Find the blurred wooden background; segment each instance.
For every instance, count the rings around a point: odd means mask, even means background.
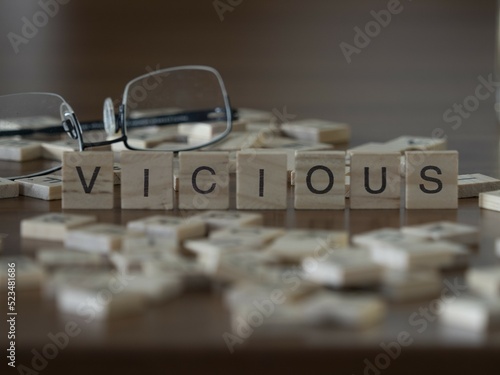
[[[478,133],[496,133],[493,95],[481,105],[456,131],[442,118],[445,111],[474,93],[479,76],[486,77],[494,71],[495,1],[435,0],[401,1],[402,12],[392,16],[391,22],[348,64],[339,46],[343,42],[353,44],[355,26],[362,28],[374,17],[369,12],[387,9],[388,0],[324,1],[305,2],[296,0],[254,1],[243,0],[220,18],[212,0],[151,1],[72,1],[60,6],[57,14],[15,53],[7,36],[12,32],[22,36],[23,16],[31,21],[41,9],[38,1],[3,0],[0,5],[0,94],[25,91],[51,91],[59,93],[69,101],[82,119],[100,117],[104,97],[120,98],[126,81],[146,72],[146,67],[167,67],[185,64],[208,64],[220,69],[235,105],[268,109],[287,107],[288,112],[301,117],[322,117],[352,123],[357,142],[386,140],[404,133],[430,136],[435,128],[442,128],[450,140],[450,146],[460,146],[456,139],[467,137],[473,142]]]
[[[384,141],[403,134],[430,136],[437,127],[449,138],[449,148],[460,150],[460,169],[462,173],[483,172],[499,177],[498,154],[498,130],[494,108],[494,94],[482,101],[457,130],[442,117],[453,105],[474,94],[480,78],[494,73],[496,0],[401,0],[402,11],[348,64],[340,48],[342,42],[353,44],[356,27],[364,28],[373,17],[369,12],[387,9],[388,0],[327,1],[244,0],[220,18],[212,0],[87,1],[65,0],[54,16],[15,52],[9,40],[9,32],[21,36],[26,19],[31,22],[42,9],[38,0],[1,0],[0,5],[0,94],[28,91],[52,91],[60,94],[68,100],[81,119],[100,118],[105,97],[120,98],[125,84],[151,67],[168,67],[186,64],[206,64],[216,67],[223,76],[234,105],[271,110],[285,108],[299,118],[318,117],[348,122],[353,126],[353,145],[371,141]],[[279,373],[285,364],[299,374],[314,367],[332,372],[333,361],[338,373],[361,373],[363,357],[378,353],[343,350],[327,351],[331,338],[328,332],[314,331],[299,336],[299,341],[269,342],[268,347],[277,346],[274,352],[259,351],[268,340],[266,336],[247,352],[235,356],[207,351],[216,344],[222,345],[219,334],[228,324],[220,317],[221,303],[194,298],[177,303],[172,310],[157,310],[147,319],[116,325],[110,334],[111,350],[102,350],[104,346],[73,348],[50,365],[49,373],[102,373],[104,366],[108,372],[135,373],[148,369],[152,374],[165,367],[163,360],[178,370],[217,368],[222,373],[237,364],[239,373],[254,373],[260,365],[268,372]],[[498,348],[493,346],[484,350],[451,351],[419,348],[407,353],[390,367],[392,373],[424,373],[431,365],[435,372],[476,371],[477,366],[494,371]],[[406,212],[405,222],[432,221],[446,215],[472,224],[481,222],[485,248],[491,249],[498,232],[498,214],[478,210],[476,200],[462,203],[459,211]],[[13,232],[21,218],[50,210],[59,210],[58,204],[20,199],[4,205],[3,231]],[[46,340],[47,329],[56,325],[54,310],[39,314],[37,304],[26,304],[24,334]],[[399,211],[388,215],[352,211],[349,218],[354,233],[375,225],[400,222]],[[315,222],[317,212],[297,214],[290,210],[271,218],[303,226]],[[131,213],[117,210],[102,212],[107,221],[126,221]],[[176,348],[167,355],[151,350],[155,345]],[[326,213],[323,217],[343,223],[343,214]],[[128,343],[134,350],[121,350]],[[135,347],[143,347],[139,355]],[[27,351],[24,359],[32,358]]]

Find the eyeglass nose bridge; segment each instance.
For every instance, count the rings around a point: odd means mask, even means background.
[[[115,115],[114,106],[113,102],[111,98],[106,98],[104,102],[103,111],[103,121],[105,130],[108,136],[114,136],[120,129],[120,123],[118,117],[118,123]]]
[[[63,128],[70,138],[74,139],[78,139],[78,122],[74,113],[71,107],[66,103],[61,104],[60,112],[62,120],[62,124]]]

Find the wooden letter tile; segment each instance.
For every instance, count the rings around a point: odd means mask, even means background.
[[[228,238],[223,237],[219,238],[215,238],[185,241],[184,247],[197,255],[197,263],[207,272],[211,274],[215,273],[219,264],[221,258],[227,254],[237,252],[249,251],[251,249],[255,249],[257,242],[250,240],[247,238],[240,238],[232,237]]]
[[[143,311],[144,305],[144,298],[141,294],[129,290],[125,287],[119,292],[112,292],[109,285],[119,285],[120,276],[114,276],[110,273],[108,278],[103,278],[97,282],[93,278],[91,274],[82,282],[67,282],[57,287],[55,296],[58,309],[62,314],[76,315],[83,318],[89,314],[83,311],[81,306],[86,306],[93,311],[92,319],[103,320],[138,314]],[[112,290],[116,290],[115,286]],[[106,303],[101,302],[106,300]]]
[[[65,240],[65,246],[72,249],[87,251],[97,253],[108,253],[112,251],[121,249],[123,240],[127,234],[126,228],[117,225],[101,223],[99,224],[94,224],[68,231]]]
[[[418,150],[422,151],[425,150],[447,150],[447,142],[445,138],[436,138],[424,137],[406,136],[402,136],[387,142],[383,144],[386,152],[398,151],[399,152]]]
[[[63,178],[62,209],[112,209],[114,204],[114,198],[113,193],[114,185],[113,162],[113,152],[65,152],[63,156],[63,167],[62,174]]]
[[[173,209],[172,168],[173,153],[164,152],[136,151],[122,151],[120,160],[121,166],[121,207],[124,209]]]
[[[417,300],[425,298],[430,298],[438,296],[442,288],[442,278],[439,272],[433,269],[410,271],[411,272],[386,269],[383,278],[381,289],[382,294],[389,299],[393,301],[404,301]]]
[[[373,261],[385,267],[402,270],[410,270],[420,268],[446,268],[455,266],[462,259],[467,257],[467,251],[462,246],[444,241],[432,241],[434,242],[409,244],[401,247],[388,245],[384,247],[374,247],[370,249]]]
[[[466,277],[467,283],[470,289],[476,293],[490,298],[497,299],[500,297],[500,266],[494,265],[496,266],[490,266],[479,268],[471,269],[467,272]]]
[[[44,176],[40,176],[29,178],[16,180],[19,184],[19,191],[20,195],[45,200],[61,200],[62,180],[61,176],[57,175],[46,175]]]
[[[347,248],[331,250],[326,257],[322,257],[320,261],[315,261],[311,263],[309,258],[302,261],[302,266],[307,279],[321,284],[338,288],[342,287],[369,286],[378,285],[382,279],[383,271],[382,267],[371,260],[369,253],[366,249]]]
[[[457,182],[458,172],[458,152],[454,151],[411,151],[406,153],[406,209],[454,209],[458,208],[458,186]]]
[[[255,123],[264,123],[268,124],[272,122],[275,117],[272,112],[258,109],[248,108],[238,108],[239,119]]]
[[[333,323],[337,326],[358,329],[368,328],[378,324],[385,318],[387,310],[384,303],[379,296],[367,293],[348,293],[325,291],[319,291],[311,296],[303,299],[300,303],[302,305],[301,314],[308,324],[315,324],[327,322]]]
[[[350,207],[353,209],[399,209],[401,192],[400,185],[400,163],[401,155],[398,153],[386,153],[356,152],[351,155],[350,190]]]
[[[263,246],[267,244],[277,238],[285,234],[285,230],[281,228],[261,227],[230,227],[222,230],[214,231],[210,233],[210,238],[222,238],[231,239],[236,238],[238,239],[256,243],[258,247],[259,246]]]
[[[317,119],[303,119],[282,124],[282,131],[288,136],[306,141],[326,143],[345,143],[349,141],[350,137],[350,128],[347,124]]]
[[[79,146],[77,141],[72,139],[66,139],[68,140],[63,140],[52,142],[46,142],[41,144],[42,150],[42,155],[45,159],[62,161],[64,152],[79,151]]]
[[[144,232],[156,237],[169,238],[178,243],[190,238],[195,238],[204,236],[206,232],[206,224],[204,221],[195,219],[185,219],[178,217],[162,215],[156,215],[137,220],[131,221],[127,224],[127,228],[134,231]]]
[[[19,184],[16,182],[7,179],[1,178],[0,179],[0,199],[5,198],[9,198],[18,197],[19,195]]]
[[[500,189],[500,180],[481,174],[469,174],[458,176],[458,197],[463,198],[478,197],[480,193],[486,192],[495,191]]]
[[[498,329],[500,326],[500,298],[492,299],[469,296],[460,296],[449,303],[445,304],[443,309],[440,314],[441,321],[444,325],[462,330],[466,330],[478,333],[486,332],[490,330]]]
[[[465,245],[477,245],[478,241],[478,228],[468,225],[452,222],[441,221],[443,222],[437,222],[420,225],[404,227],[401,229],[403,233],[420,237],[430,240],[445,240],[464,244]]]
[[[479,199],[478,203],[480,208],[496,211],[500,211],[500,190],[495,191],[482,193],[479,194]]]
[[[237,179],[236,204],[238,209],[287,209],[287,157],[286,153],[281,153],[261,151],[250,150],[237,153]]]
[[[197,215],[192,216],[188,219],[193,220],[197,219],[206,223],[210,230],[232,227],[241,227],[262,225],[263,221],[263,216],[259,213],[252,213],[236,211],[208,211]]]
[[[42,157],[42,147],[40,143],[35,141],[31,141],[23,139],[13,138],[2,138],[0,141],[0,160],[17,161],[27,161],[37,159]]]
[[[103,266],[107,265],[107,261],[103,255],[83,252],[71,251],[64,249],[39,249],[36,254],[37,261],[43,266],[51,269],[67,267],[82,267]]]
[[[297,151],[295,155],[295,181],[294,204],[296,209],[345,209],[345,152],[335,151]]]
[[[303,259],[311,256],[314,257],[322,256],[333,249],[345,248],[348,244],[348,233],[344,231],[312,230],[293,229],[288,231],[282,236],[276,239],[270,246],[265,249],[266,253],[287,262],[299,262]]]
[[[27,238],[59,241],[63,241],[65,238],[68,230],[80,226],[92,223],[97,221],[96,216],[56,213],[49,213],[22,220],[21,225],[21,236]]]
[[[229,209],[229,154],[226,152],[181,152],[179,155],[180,166],[179,173],[179,209]]]

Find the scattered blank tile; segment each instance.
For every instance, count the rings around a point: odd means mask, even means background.
[[[478,332],[484,332],[489,330],[498,329],[500,326],[500,299],[492,299],[467,296],[462,296],[448,303],[444,304],[440,316],[441,322],[446,326]]]
[[[159,251],[174,253],[179,250],[179,246],[176,240],[166,237],[161,237],[161,235],[157,235],[144,233],[139,233],[132,230],[131,233],[127,233],[122,240],[122,247],[121,251],[126,254],[147,254],[151,252],[155,253]]]
[[[467,283],[472,291],[483,296],[492,298],[497,299],[500,297],[500,266],[486,266],[488,267],[477,268],[471,269],[467,271],[466,277]]]
[[[320,260],[313,259],[304,259],[302,262],[302,267],[308,280],[316,282],[324,285],[338,288],[347,287],[374,286],[380,283],[383,273],[382,267],[371,260],[369,251],[365,249],[346,248],[340,249],[330,250],[326,256],[322,256]]]
[[[236,204],[238,209],[287,209],[287,155],[284,153],[248,150],[237,153],[237,171]]]
[[[143,267],[145,274],[153,276],[159,274],[173,274],[183,276],[199,276],[204,274],[202,268],[199,263],[192,258],[188,258],[177,254],[170,253],[163,255],[161,260],[147,261],[144,262]]]
[[[179,217],[160,215],[156,215],[128,222],[127,228],[134,231],[138,231],[147,233],[155,237],[166,238],[178,243],[190,238],[195,238],[204,236],[206,232],[206,223],[202,220],[195,218],[191,219],[191,218],[186,219]]]
[[[120,160],[121,170],[121,209],[162,209],[164,210],[173,209],[172,168],[173,153],[167,152],[135,151],[122,151]]]
[[[438,296],[442,289],[442,281],[439,273],[435,270],[421,270],[406,272],[408,271],[392,270],[389,269],[384,272],[381,288],[382,294],[387,298],[393,301],[408,301],[434,297]]]
[[[65,246],[74,249],[98,253],[108,253],[112,251],[121,249],[123,239],[127,233],[126,228],[118,225],[101,223],[74,229],[68,231],[65,240]]]
[[[479,195],[479,199],[478,203],[480,208],[496,211],[500,211],[500,190],[495,191],[480,193]]]
[[[293,138],[314,142],[329,143],[347,143],[350,139],[350,126],[344,123],[341,123],[317,119],[305,119],[284,123],[282,126],[283,133]]]
[[[412,269],[421,267],[430,268],[434,268],[456,266],[462,265],[468,261],[468,252],[460,245],[445,241],[427,241],[425,238],[405,233],[396,229],[388,228],[377,230],[353,236],[352,241],[356,245],[366,247],[370,249],[372,258],[376,262],[389,268],[404,269]]]
[[[258,109],[246,108],[238,108],[238,119],[245,120],[249,122],[262,122],[267,123],[271,122],[274,118],[274,114],[272,112]]]
[[[304,151],[332,150],[333,146],[329,144],[321,143],[302,142],[294,139],[286,138],[282,138],[278,141],[275,136],[274,138],[271,137],[268,141],[267,138],[264,142],[264,146],[267,151],[283,152],[287,154],[287,169],[290,174],[295,168],[295,156],[297,152]]]
[[[379,143],[372,142],[368,143],[367,143],[356,146],[351,148],[346,151],[346,165],[350,165],[351,158],[353,153],[360,152],[381,152],[386,153],[388,152],[383,143]]]
[[[59,290],[69,285],[84,285],[87,287],[102,287],[106,286],[106,288],[110,286],[109,282],[112,281],[114,275],[118,284],[113,283],[113,286],[117,286],[120,290],[122,287],[121,283],[128,283],[127,276],[121,277],[121,275],[114,273],[107,267],[78,267],[69,267],[57,268],[51,271],[45,281],[43,287],[43,293],[44,297],[52,299],[55,298]]]
[[[486,192],[495,191],[500,189],[500,180],[481,174],[468,174],[464,175],[458,175],[458,198],[465,198],[478,197],[480,193]]]
[[[238,299],[230,295],[235,293],[234,287],[228,291],[229,295],[226,299],[231,316],[231,324],[233,331],[237,332],[242,325],[251,322],[256,310],[255,301],[263,301],[273,298],[274,311],[270,316],[266,316],[262,323],[268,326],[312,326],[333,325],[344,328],[353,329],[363,329],[379,324],[386,315],[385,305],[381,299],[371,294],[339,293],[328,291],[319,291],[307,294],[301,298],[294,299],[283,293],[282,289],[273,289],[269,287],[257,286],[247,287],[245,291],[239,286],[237,286]]]
[[[208,211],[192,216],[188,220],[200,220],[206,223],[210,230],[232,227],[253,226],[258,226],[263,224],[263,215],[259,213],[253,213],[238,211]]]
[[[384,302],[376,295],[364,293],[339,293],[323,291],[319,292],[303,299],[303,312],[305,319],[309,322],[317,325],[322,324],[334,324],[342,327],[360,329],[371,327],[380,323],[386,317],[386,308]]]
[[[218,270],[221,259],[227,254],[234,252],[239,252],[248,251],[259,247],[259,242],[250,238],[227,237],[218,237],[220,238],[215,238],[196,240],[190,240],[185,242],[184,247],[197,255],[197,261],[202,267],[205,272],[209,274],[213,274]]]
[[[467,245],[477,245],[478,241],[478,228],[473,226],[452,222],[443,221],[439,222],[430,223],[419,225],[402,227],[401,232],[431,240],[446,240],[461,243]]]
[[[53,160],[62,161],[64,152],[79,151],[79,146],[77,141],[72,139],[68,139],[66,140],[62,140],[51,142],[45,142],[41,144],[42,150],[42,157],[46,159]]]
[[[263,227],[232,227],[216,231],[212,231],[210,234],[210,238],[234,238],[253,241],[259,245],[257,246],[263,246],[269,243],[279,237],[285,234],[285,230],[281,228]]]
[[[399,209],[401,204],[400,200],[401,196],[400,157],[400,153],[383,153],[357,152],[351,155],[350,182],[350,209]]]
[[[46,240],[63,241],[65,238],[68,230],[80,226],[92,223],[98,219],[95,216],[57,213],[48,213],[42,215],[22,220],[21,225],[21,236],[25,238],[41,239]]]
[[[143,270],[143,264],[147,262],[162,261],[163,258],[169,254],[165,251],[157,249],[155,250],[148,250],[140,252],[112,252],[109,256],[109,260],[119,273],[141,273]]]
[[[127,141],[130,146],[140,149],[149,149],[154,148],[165,142],[174,142],[182,140],[182,136],[178,132],[178,126],[169,126],[158,129],[154,129],[154,131],[141,129],[137,129],[133,130],[127,134]]]
[[[345,209],[345,152],[333,151],[300,151],[295,153],[294,205],[296,209]]]
[[[47,175],[43,176],[39,176],[35,177],[16,180],[19,184],[19,195],[26,196],[38,199],[47,200],[60,200],[62,193],[62,180],[61,176],[57,175]]]
[[[187,290],[206,290],[207,286],[209,286],[211,282],[201,264],[192,258],[188,258],[175,254],[165,254],[162,258],[162,260],[146,261],[142,264],[142,269],[146,275],[153,277],[164,275],[171,275],[178,276],[182,282],[183,288]]]
[[[307,257],[313,257],[324,256],[325,253],[336,249],[345,248],[349,243],[348,233],[344,231],[312,230],[293,229],[288,231],[282,236],[276,239],[270,246],[265,249],[266,253],[284,261],[291,262],[298,262]]]
[[[267,134],[273,134],[270,132],[231,132],[227,137],[213,145],[207,147],[206,150],[217,151],[236,151],[249,148],[262,147],[263,145],[263,139],[265,139]]]
[[[403,246],[387,246],[383,247],[379,246],[370,248],[373,261],[388,268],[404,270],[423,268],[435,268],[452,267],[458,265],[462,265],[468,257],[468,252],[460,245],[444,241],[435,241],[426,243],[420,242],[416,242],[412,244],[406,244]]]
[[[303,325],[307,323],[303,313],[303,303],[295,302],[295,297],[289,288],[283,288],[273,285],[265,285],[246,282],[239,282],[227,289],[224,294],[225,304],[230,313],[231,321],[233,332],[239,332],[243,324],[247,324],[254,319],[256,308],[255,302],[261,303],[267,308],[266,304],[272,304],[273,308],[272,314],[266,314],[262,322],[266,326],[290,326]]]
[[[229,156],[227,152],[181,152],[179,155],[180,168],[179,169],[179,209],[228,209],[230,192],[229,189]]]
[[[84,252],[71,251],[67,249],[46,249],[42,248],[37,251],[36,256],[38,263],[47,268],[76,267],[84,267],[99,266],[108,264],[107,260],[102,255]]]
[[[284,281],[277,283],[258,283],[243,281],[234,283],[225,290],[224,289],[223,298],[224,304],[230,309],[237,309],[242,305],[253,305],[254,301],[269,299],[277,305],[284,303],[293,305],[303,297],[320,290],[318,286],[312,284],[305,280],[299,285],[294,285],[294,288],[287,287]]]
[[[458,171],[458,151],[411,151],[406,153],[406,209],[454,209],[458,208],[458,185],[457,181]]]
[[[226,130],[227,126],[227,122],[213,122],[209,123],[186,123],[178,125],[178,133],[187,137],[188,137],[188,143],[208,142]],[[246,122],[241,120],[235,120],[232,124],[232,131],[237,132],[242,132],[246,131]]]
[[[31,141],[23,139],[13,138],[0,138],[0,160],[15,161],[27,161],[42,158],[42,148],[41,143],[35,141]]]
[[[421,237],[404,233],[398,229],[392,228],[383,228],[363,233],[352,236],[352,241],[354,244],[371,248],[374,247],[384,247],[388,245],[404,246],[406,244],[411,244],[415,242],[428,242]]]
[[[59,311],[63,314],[78,315],[89,319],[89,310],[93,311],[92,320],[96,319],[99,320],[123,317],[137,314],[143,311],[144,305],[144,297],[138,293],[129,291],[125,286],[118,292],[113,292],[108,288],[112,278],[110,275],[109,281],[96,285],[90,281],[90,286],[85,283],[61,285],[56,292],[56,301]],[[98,308],[91,304],[92,303],[96,304]],[[133,285],[132,280],[128,284]],[[87,309],[81,307],[87,306]]]
[[[383,144],[385,151],[396,151],[401,152],[408,151],[441,150],[447,150],[447,143],[446,138],[434,138],[426,137],[406,136],[402,136],[387,142]]]
[[[0,178],[0,199],[7,198],[11,198],[18,197],[19,195],[19,184],[14,181],[8,180],[9,179]]]
[[[249,281],[261,283],[267,283],[274,284],[282,282],[284,273],[276,266],[278,259],[274,256],[266,252],[260,252],[253,250],[244,249],[239,251],[235,247],[234,250],[228,249],[220,253],[220,255],[216,264],[216,268],[214,273],[216,278],[231,281]]]
[[[63,163],[62,176],[63,180],[62,197],[62,209],[112,209],[114,204],[114,198],[113,194],[114,190],[113,156],[113,152],[96,152],[65,152],[63,156]]]
[[[24,256],[9,256],[0,258],[0,278],[2,281],[0,284],[3,289],[7,289],[7,279],[9,278],[8,273],[8,269],[11,268],[9,264],[14,263],[15,265],[15,287],[17,291],[38,289],[44,281],[45,275],[42,267],[29,258]]]
[[[179,276],[171,274],[165,274],[150,276],[152,275],[135,274],[133,277],[133,281],[126,287],[129,292],[140,294],[149,303],[157,304],[168,301],[180,295],[184,289],[182,281]]]

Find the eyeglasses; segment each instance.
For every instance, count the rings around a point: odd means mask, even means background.
[[[49,93],[28,93],[0,96],[0,138],[0,144],[19,143],[24,141],[18,137],[64,133],[75,141],[75,148],[81,151],[95,147],[112,145],[112,149],[148,150],[176,152],[194,150],[209,146],[221,140],[231,132],[233,119],[237,119],[237,112],[231,109],[229,98],[220,74],[213,67],[193,65],[158,70],[135,78],[126,85],[121,103],[116,114],[113,101],[109,98],[104,101],[103,121],[80,122],[69,104],[60,95]],[[52,173],[60,169],[59,165],[45,170],[28,175],[8,178],[15,179],[38,176]]]

